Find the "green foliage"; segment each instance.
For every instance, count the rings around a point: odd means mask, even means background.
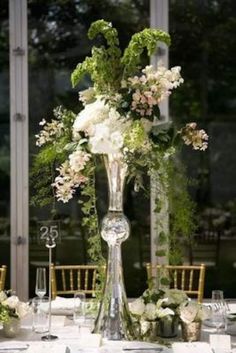
[[[165,32],[161,30],[147,28],[142,31],[133,35],[129,44],[125,51],[121,61],[125,68],[125,77],[135,73],[137,70],[141,60],[141,56],[145,48],[147,48],[148,57],[154,53],[157,48],[157,42],[163,42],[167,45],[170,45],[170,35]]]
[[[170,263],[175,264],[181,263],[183,258],[182,249],[183,244],[190,244],[192,236],[196,230],[195,214],[196,210],[196,205],[192,200],[189,194],[188,189],[189,181],[186,177],[184,167],[180,165],[177,167],[175,163],[173,163],[169,171],[169,182],[168,195],[170,211],[169,210],[170,218]]]
[[[100,33],[104,36],[107,42],[108,48],[102,46],[99,48],[95,46],[92,49],[92,56],[85,59],[83,63],[79,63],[76,68],[71,75],[71,79],[73,87],[77,85],[86,73],[90,75],[95,87],[98,92],[106,92],[114,89],[119,85],[119,81],[121,73],[120,59],[121,53],[119,46],[118,34],[116,29],[112,28],[111,24],[103,20],[99,20],[91,24],[88,34],[89,38],[92,39],[96,37]]]
[[[0,303],[0,322],[5,322],[9,320],[9,310],[5,307],[7,306],[5,306]]]
[[[179,160],[177,164],[176,159],[172,158],[167,161],[164,161],[162,165],[159,169],[160,172],[155,179],[156,182],[159,186],[159,193],[157,189],[156,207],[155,212],[160,213],[163,206],[163,201],[167,196],[168,206],[169,230],[168,234],[162,231],[158,235],[158,244],[161,248],[156,253],[157,257],[167,256],[170,264],[178,264],[182,263],[183,256],[182,249],[183,245],[191,243],[191,238],[196,229],[196,224],[194,220],[195,216],[196,207],[188,192],[188,188],[189,182],[185,174],[185,171]],[[162,221],[160,217],[157,217],[157,227],[162,228]],[[167,254],[165,249],[169,249]]]
[[[89,74],[93,82],[97,92],[104,93],[113,92],[120,88],[120,84],[122,77],[124,78],[131,74],[135,73],[138,69],[141,60],[141,56],[146,47],[148,56],[151,56],[156,50],[158,41],[163,42],[170,46],[170,36],[162,30],[152,29],[145,29],[142,31],[133,35],[128,46],[125,51],[123,56],[121,59],[121,51],[119,48],[119,42],[117,30],[109,23],[103,20],[98,20],[91,24],[88,33],[89,39],[94,39],[99,34],[103,35],[107,42],[107,48],[104,46],[99,47],[94,46],[92,49],[92,56],[86,58],[83,62],[78,64],[71,76],[72,84],[74,88],[81,80],[85,74]]]
[[[78,201],[83,204],[82,209],[84,216],[82,221],[82,225],[87,235],[87,240],[89,245],[88,254],[90,257],[91,261],[98,265],[99,267],[96,283],[96,297],[98,301],[102,293],[102,287],[104,283],[105,279],[105,272],[104,270],[105,260],[102,254],[101,239],[99,228],[97,211],[96,206],[95,166],[94,168],[95,163],[90,162],[87,167],[87,172],[88,182],[86,183],[81,191],[81,195],[83,198],[83,202],[82,200]]]

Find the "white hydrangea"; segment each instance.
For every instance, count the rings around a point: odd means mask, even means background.
[[[102,122],[93,125],[93,131],[89,139],[90,148],[92,153],[99,154],[108,154],[119,153],[123,146],[124,140],[123,134],[130,124],[129,120],[122,117],[120,115],[114,108],[110,108],[108,116],[109,117]]]
[[[78,114],[75,120],[73,127],[74,132],[82,131],[86,131],[94,124],[100,123],[109,117],[109,106],[102,100],[98,98],[95,102],[86,105],[84,109]]]
[[[129,304],[129,308],[132,314],[140,316],[142,316],[145,310],[145,306],[144,302],[142,298],[139,298],[135,300]]]
[[[153,303],[150,303],[146,304],[146,305],[144,314],[146,319],[149,320],[155,320],[157,317],[156,305]]]
[[[13,295],[9,297],[2,302],[3,305],[6,306],[7,306],[12,309],[16,309],[19,302],[19,298],[17,296]]]
[[[165,291],[164,298],[168,299],[167,300],[165,304],[167,306],[171,305],[171,304],[175,305],[179,305],[183,303],[184,302],[188,301],[188,297],[187,297],[186,293],[181,290],[175,289],[166,289]]]

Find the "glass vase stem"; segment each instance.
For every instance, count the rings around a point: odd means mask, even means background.
[[[102,334],[106,338],[110,340],[128,340],[133,338],[132,325],[128,307],[124,284],[121,249],[121,243],[128,238],[130,231],[130,226],[126,217],[123,213],[123,193],[125,182],[127,167],[119,154],[110,154],[103,157],[107,173],[109,190],[109,207],[107,215],[103,218],[101,229],[101,237],[107,242],[108,248],[108,252],[107,269],[105,286],[98,316],[95,323],[95,328],[94,332]]]

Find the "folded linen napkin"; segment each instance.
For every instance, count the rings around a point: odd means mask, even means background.
[[[236,303],[227,302],[228,304],[229,309],[230,313],[236,313]]]
[[[68,353],[70,352],[69,348],[65,345],[60,343],[50,342],[31,342],[29,348],[24,352],[27,353],[43,353],[47,352],[54,353]]]
[[[74,310],[74,298],[70,298],[56,297],[55,300],[52,300],[51,305],[51,311],[53,315],[72,315]],[[48,303],[43,303],[39,306],[46,312],[48,312]]]
[[[172,344],[172,347],[173,353],[200,353],[198,352],[207,353],[213,353],[209,344],[205,342],[176,342]]]
[[[29,346],[29,344],[23,342],[15,341],[6,341],[4,342],[0,342],[0,351],[3,350],[9,351],[16,350],[26,350]]]

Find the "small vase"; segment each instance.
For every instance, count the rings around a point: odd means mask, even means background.
[[[20,330],[21,324],[20,320],[21,319],[12,317],[7,321],[3,323],[3,330],[4,336],[8,338],[12,338],[16,337]]]
[[[94,333],[101,333],[103,337],[109,340],[129,340],[135,337],[127,301],[123,277],[123,271],[121,249],[122,243],[129,237],[130,229],[129,222],[123,212],[123,193],[127,169],[127,165],[123,160],[121,155],[117,154],[109,154],[104,156],[104,160],[108,179],[109,193],[109,207],[107,215],[103,218],[101,226],[101,237],[107,242],[108,248],[108,254],[106,280],[104,291],[98,315],[95,324]]]
[[[201,331],[201,322],[197,322],[187,323],[182,322],[181,324],[182,330],[182,335],[183,339],[185,342],[189,342],[200,341]]]
[[[179,321],[178,317],[174,316],[170,316],[170,317],[163,318],[159,320],[158,333],[159,336],[163,338],[169,338],[176,337],[178,333],[178,327]]]

